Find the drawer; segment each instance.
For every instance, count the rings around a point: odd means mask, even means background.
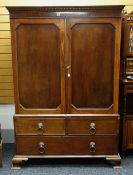
[[[126,70],[127,74],[129,73],[133,73],[133,58],[127,58]]]
[[[65,133],[65,119],[63,118],[37,118],[33,117],[29,118],[23,117],[14,117],[15,134],[18,135],[64,135]]]
[[[71,137],[65,136],[49,136],[51,137],[43,136],[29,136],[31,137],[25,136],[17,136],[16,139],[16,154],[19,155],[66,155],[101,155],[101,154],[105,155],[109,154],[107,155],[117,154],[117,146],[118,146],[117,142],[118,138],[115,136],[100,136],[90,137],[84,136],[86,137],[81,137],[69,136]]]
[[[119,122],[118,117],[86,117],[72,117],[67,120],[67,129],[68,135],[117,135],[118,133]]]

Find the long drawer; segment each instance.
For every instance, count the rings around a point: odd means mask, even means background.
[[[68,135],[100,135],[117,135],[118,133],[119,126],[119,122],[118,117],[69,117],[67,121],[67,129]]]
[[[16,139],[16,154],[21,155],[92,155],[102,155],[117,154],[117,137],[115,136],[102,136],[88,137],[84,136],[80,137],[76,137],[70,136],[71,137],[63,136],[49,136],[51,137],[43,136],[29,136],[31,137],[25,136],[17,136]]]
[[[31,117],[14,117],[14,121],[15,133],[17,135],[65,135],[65,119],[63,118],[56,118],[54,117],[52,118],[48,117],[50,118],[44,117],[46,118],[40,117],[41,118]]]

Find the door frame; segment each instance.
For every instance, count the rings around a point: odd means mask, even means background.
[[[115,18],[117,19],[109,18],[101,18],[95,17],[97,18],[75,18],[67,19],[67,23],[66,36],[67,36],[66,40],[67,45],[66,46],[66,63],[67,61],[66,70],[67,89],[68,93],[67,98],[67,113],[78,114],[78,113],[81,114],[105,114],[105,113],[109,114],[114,113],[118,114],[118,105],[119,87],[119,77],[120,59],[120,47],[121,29],[121,18]],[[108,108],[93,108],[95,109],[89,108],[85,108],[87,109],[81,108],[76,108],[72,103],[72,88],[71,69],[71,29],[74,25],[82,23],[81,24],[87,23],[94,24],[111,24],[114,26],[115,32],[115,45],[114,50],[115,48],[114,59],[114,87],[113,100],[113,104]],[[69,73],[69,77],[68,75]]]
[[[65,84],[65,69],[64,50],[64,42],[65,28],[65,24],[64,19],[60,19],[54,18],[56,19],[42,18],[31,18],[27,19],[11,19],[11,32],[12,50],[12,58],[13,70],[14,88],[15,109],[15,112],[18,113],[27,114],[25,113],[34,114],[36,113],[41,114],[52,114],[64,113],[66,109],[66,99],[65,95],[66,91]],[[18,28],[21,24],[53,24],[57,26],[60,31],[60,67],[61,85],[61,104],[55,109],[37,109],[25,108],[20,102],[19,92],[18,81],[18,77],[17,56],[17,39],[16,32]],[[31,87],[32,89],[32,86]]]

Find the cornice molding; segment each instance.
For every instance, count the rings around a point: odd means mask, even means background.
[[[88,11],[93,10],[91,11],[96,10],[122,10],[124,7],[124,5],[113,5],[109,6],[105,5],[106,6],[21,6],[23,7],[17,6],[9,6],[6,8],[10,11],[8,12],[19,11],[35,11],[33,10],[40,11],[48,12],[55,11]]]
[[[87,16],[94,17],[121,17],[121,12],[124,7],[124,5],[114,5],[109,6],[105,5],[107,6],[22,6],[24,7],[16,6],[13,7],[9,6],[7,8],[10,13],[10,18],[32,18],[37,17],[41,18],[46,17],[74,17],[76,13],[76,18],[77,16],[84,17],[89,17]],[[80,13],[81,11],[82,13],[82,14]]]

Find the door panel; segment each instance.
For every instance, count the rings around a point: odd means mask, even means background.
[[[17,48],[16,63],[17,70],[18,74],[17,82],[19,97],[19,107],[23,111],[31,110],[29,111],[34,114],[34,110],[42,111],[48,113],[62,113],[65,109],[65,95],[64,72],[62,71],[64,68],[64,35],[63,37],[64,29],[64,20],[42,19],[43,20],[35,19],[33,20],[27,19],[25,20],[16,20],[16,32],[15,30]]]
[[[101,21],[98,19],[73,19],[68,21],[68,42],[71,46],[67,49],[69,53],[67,57],[68,59],[68,68],[70,64],[68,80],[69,98],[68,96],[69,105],[68,103],[70,113],[76,113],[78,112],[87,113],[95,111],[95,113],[110,113],[113,109],[114,103],[114,99],[116,91],[114,91],[116,84],[115,84],[118,74],[114,78],[116,59],[115,55],[116,43],[116,28],[115,24],[109,23],[107,18]],[[119,57],[116,58],[119,59]],[[118,84],[118,78],[117,81]]]

